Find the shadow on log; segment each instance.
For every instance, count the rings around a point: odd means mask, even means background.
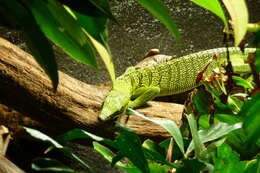
[[[108,87],[92,85],[87,84],[77,80],[59,71],[59,85],[56,92],[53,91],[50,80],[44,72],[35,61],[32,56],[17,47],[4,39],[0,38],[0,98],[4,103],[13,108],[39,122],[45,126],[49,133],[54,135],[61,134],[66,131],[75,128],[81,128],[103,136],[110,136],[114,134],[112,130],[113,122],[103,122],[99,121],[98,116],[102,102],[109,89]],[[183,105],[171,103],[159,102],[152,101],[147,104],[151,106],[138,109],[139,112],[145,114],[146,116],[158,119],[169,119],[174,121],[180,126],[182,117]],[[137,134],[151,137],[168,136],[168,133],[160,127],[152,123],[134,116],[130,116],[126,126],[135,131]]]

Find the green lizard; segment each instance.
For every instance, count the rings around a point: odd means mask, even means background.
[[[190,90],[202,84],[202,81],[197,81],[198,76],[202,71],[207,75],[211,73],[213,69],[220,65],[225,65],[226,62],[227,48],[216,48],[188,55],[165,62],[144,68],[136,69],[133,67],[128,68],[125,73],[117,78],[114,83],[112,89],[105,98],[100,115],[100,120],[106,120],[112,118],[115,114],[123,112],[127,108],[136,108],[141,106],[148,101],[153,99],[158,96],[172,95]],[[254,48],[246,48],[244,52],[241,52],[239,48],[229,48],[229,52],[231,59],[235,54],[246,60],[248,53],[256,52]],[[241,65],[233,65],[234,72],[240,72],[244,70],[249,71],[248,64],[243,64]],[[233,63],[232,58],[231,61]]]

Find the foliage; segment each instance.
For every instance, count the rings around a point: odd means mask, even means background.
[[[108,0],[83,0],[74,2],[67,0],[30,0],[26,1],[14,0],[3,0],[1,3],[0,14],[10,25],[14,26],[19,25],[27,37],[26,43],[37,61],[49,76],[55,89],[58,87],[58,79],[57,66],[52,47],[46,38],[46,37],[55,44],[63,49],[72,58],[76,60],[92,67],[97,68],[94,47],[104,62],[110,75],[111,80],[114,81],[115,77],[115,73],[107,38],[108,38],[107,26],[108,20],[116,21],[111,11]],[[177,39],[180,40],[180,35],[178,30],[167,10],[161,2],[160,0],[149,1],[145,0],[136,0],[162,22]]]
[[[55,140],[40,132],[29,128],[24,128],[30,135],[51,145],[48,152],[55,148],[61,151],[66,156],[80,163],[88,170],[94,172],[90,165],[83,161],[67,148],[62,145],[69,141],[77,139],[89,139],[93,140],[94,149],[102,155],[113,165],[130,173],[169,172],[175,172],[179,173],[190,172],[198,173],[207,171],[216,173],[221,172],[260,172],[260,159],[259,155],[260,147],[259,125],[260,121],[259,108],[260,104],[259,83],[259,66],[260,53],[259,48],[256,53],[252,55],[253,61],[248,63],[252,69],[252,74],[237,76],[232,74],[228,81],[229,86],[224,87],[225,81],[219,78],[214,81],[205,82],[205,89],[196,91],[186,106],[186,115],[187,121],[180,130],[174,122],[167,120],[163,121],[150,119],[129,108],[126,113],[136,115],[159,125],[169,132],[173,140],[167,139],[159,143],[148,139],[142,142],[136,134],[125,127],[117,126],[118,136],[113,140],[103,138],[79,129],[72,130],[64,134]],[[57,84],[57,70],[51,47],[44,35],[56,44],[60,46],[75,59],[95,67],[96,63],[92,46],[96,48],[98,53],[103,57],[113,81],[114,76],[113,67],[107,42],[107,19],[116,21],[111,12],[107,0],[91,0],[75,3],[65,0],[36,0],[23,1],[7,0],[3,3],[10,12],[9,20],[17,22],[28,36],[28,43],[37,60],[52,80],[55,88]],[[245,35],[247,30],[255,33],[255,38],[251,45],[260,48],[260,34],[259,25],[248,25],[248,13],[244,0],[222,0],[232,20],[232,27],[228,26],[227,18],[218,0],[211,1],[201,0],[191,0],[195,3],[217,15],[221,19],[228,30],[233,28],[235,46],[239,46]],[[166,25],[170,32],[179,39],[179,33],[165,8],[159,0],[150,1],[142,0],[136,0],[143,6]],[[36,158],[32,165],[32,169],[40,171],[65,172],[75,172],[74,170],[56,160],[49,158]],[[47,47],[48,57],[38,49],[43,45]],[[239,92],[230,92],[229,88],[236,85],[240,87]],[[27,24],[32,27],[34,32],[30,36]],[[28,22],[21,19],[29,19]],[[44,14],[48,10],[48,14]]]

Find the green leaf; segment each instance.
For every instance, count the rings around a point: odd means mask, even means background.
[[[198,135],[201,142],[204,143],[215,140],[226,135],[231,132],[242,127],[242,123],[238,123],[230,125],[230,124],[223,123],[220,123],[212,125],[209,129],[203,130],[198,131]],[[194,148],[194,146],[195,140],[193,139],[190,144],[186,152],[186,154],[190,153]],[[195,146],[196,148],[196,145]]]
[[[176,173],[200,173],[202,169],[203,170],[205,168],[205,164],[200,161],[196,159],[184,159],[183,162],[184,166],[183,167],[176,170]]]
[[[233,113],[236,114],[240,111],[242,106],[243,106],[244,102],[235,97],[231,95],[229,95],[228,98],[227,102],[228,104],[229,105],[233,107]]]
[[[202,152],[202,157],[206,159],[204,160],[211,160],[215,154],[218,147],[220,147],[226,140],[226,138],[223,138],[210,144],[204,152]]]
[[[14,20],[20,25],[21,25],[26,37],[26,42],[28,47],[31,51],[35,59],[44,70],[51,80],[55,91],[58,85],[58,80],[57,65],[53,51],[51,46],[46,38],[39,28],[39,27],[34,19],[26,8],[16,1],[14,0],[5,0],[7,1],[3,1],[4,8],[8,11],[8,15],[11,15],[8,17],[13,17]]]
[[[68,12],[78,21],[88,37],[96,49],[105,64],[110,76],[110,77],[113,83],[115,79],[115,74],[114,65],[112,60],[111,55],[107,41],[107,19],[101,18],[95,18],[82,15],[80,13],[76,13],[67,7],[65,7]]]
[[[114,83],[115,79],[115,71],[113,62],[109,51],[100,43],[94,39],[91,35],[87,34],[92,43],[95,47],[100,56],[105,64],[110,76],[112,83]]]
[[[221,146],[217,148],[217,154],[214,158],[213,156],[213,161],[215,166],[214,171],[214,173],[234,173],[243,173],[245,168],[246,164],[245,162],[240,162],[239,160],[239,156],[237,153],[233,152],[231,148],[226,144],[222,144]]]
[[[33,160],[32,165],[32,169],[36,171],[54,172],[69,173],[77,173],[74,170],[68,167],[59,161],[54,159],[48,158],[37,158]]]
[[[216,124],[218,121],[226,123],[231,124],[237,123],[241,121],[237,116],[238,115],[230,114],[224,114],[216,113],[218,114],[214,114],[214,120]]]
[[[252,99],[245,103],[242,109],[239,113],[239,115],[245,117],[245,119],[243,125],[243,129],[245,130],[246,136],[246,140],[248,147],[256,143],[256,142],[260,137],[260,115],[259,109],[260,105],[260,93],[259,93],[253,97],[252,98]]]
[[[152,122],[159,125],[169,132],[173,137],[178,146],[183,154],[184,156],[184,148],[183,139],[180,130],[176,124],[175,122],[168,120],[155,120],[148,118],[147,117],[132,109],[128,108],[127,111],[127,113],[132,114],[134,114],[144,119]]]
[[[191,1],[204,8],[207,9],[219,17],[223,22],[226,28],[228,28],[228,23],[224,12],[221,6],[221,5],[218,0],[191,0]]]
[[[141,142],[138,136],[134,133],[123,127],[119,126],[120,134],[115,140],[116,147],[119,151],[119,154],[126,157],[139,169],[144,173],[149,173],[150,171],[148,165],[148,163],[143,152]]]
[[[244,173],[252,173],[256,172],[256,173],[260,172],[260,157],[258,156],[260,156],[258,153],[257,159],[254,159],[250,161],[246,162],[247,163],[246,167],[246,171],[245,169]]]
[[[112,163],[113,159],[116,155],[109,149],[106,147],[102,145],[97,142],[93,142],[94,149],[98,152],[107,160],[111,163]],[[117,161],[116,166],[120,168],[122,167],[126,167],[125,165],[120,162],[118,162]]]
[[[210,116],[212,115],[208,114],[204,114],[204,115],[199,116],[199,122],[198,120],[199,128],[200,129],[205,129],[210,127],[210,121],[209,123],[210,119]]]
[[[171,169],[171,167],[167,165],[164,165],[153,162],[151,162],[150,164],[149,162],[149,167],[151,171],[151,173],[165,173],[170,171]]]
[[[247,3],[243,0],[223,0],[223,2],[229,13],[231,17],[234,31],[235,42],[235,46],[238,46],[239,44],[243,39],[247,31],[248,18],[248,12],[246,4]]]
[[[88,0],[75,1],[67,0],[58,0],[58,1],[67,6],[75,11],[79,13],[81,13],[85,15],[100,18],[98,17],[103,17],[107,18],[107,17],[113,20],[115,20],[111,13],[110,7],[106,4],[103,4],[107,6],[107,9],[105,6],[105,8],[100,10],[97,6]],[[105,9],[105,13],[103,12]]]
[[[90,2],[95,6],[107,16],[111,19],[115,21],[115,19],[112,14],[110,7],[109,2],[108,0],[87,0]]]
[[[148,139],[144,141],[142,145],[143,147],[144,148],[148,150],[152,151],[159,154],[159,156],[160,154],[162,158],[166,158],[166,156],[164,150],[160,145],[149,139]]]
[[[254,89],[254,87],[251,82],[244,79],[238,76],[232,76],[232,78],[235,82],[237,86],[241,86],[247,89],[252,90]]]
[[[258,50],[257,48],[256,55],[256,61],[255,59],[256,71],[258,73],[260,73],[260,45]],[[259,34],[260,36],[260,32],[259,30]],[[260,38],[259,41],[260,43]]]
[[[48,38],[53,41],[56,45],[60,46],[63,50],[73,58],[78,61],[96,68],[97,66],[94,53],[91,45],[86,36],[77,22],[64,8],[62,5],[57,2],[52,0],[30,0],[25,2],[28,6],[41,29]]]
[[[144,154],[145,152],[145,157],[149,160],[153,162],[156,162],[161,164],[168,165],[168,166],[177,168],[181,167],[180,165],[175,163],[171,163],[167,162],[165,158],[166,158],[163,148],[159,147],[161,146],[159,145],[153,141],[149,139],[145,141],[142,146],[143,146]]]
[[[195,154],[196,158],[200,158],[200,153],[201,155],[202,151],[206,150],[206,149],[201,140],[198,133],[197,128],[197,123],[195,119],[194,118],[193,114],[189,114],[191,115],[187,115],[187,118],[191,132],[192,136],[192,140],[194,143]],[[189,152],[189,148],[186,152],[186,157]],[[191,147],[191,144],[190,145]]]
[[[108,30],[107,26],[108,22],[108,19],[104,17],[95,17],[84,15],[84,14],[73,11],[74,15],[75,15],[76,19],[82,28],[84,28],[87,33],[91,35],[91,36],[105,47],[108,48],[107,38],[108,36]]]
[[[43,133],[37,130],[25,127],[23,127],[28,134],[29,134],[33,137],[37,139],[42,141],[47,142],[53,146],[54,147],[60,150],[63,154],[69,158],[74,160],[81,164],[86,168],[92,172],[93,172],[92,168],[87,164],[83,161],[68,148],[64,147],[56,141]]]
[[[67,132],[57,138],[57,141],[61,142],[59,143],[64,143],[72,140],[79,139],[92,139],[99,142],[103,142],[113,147],[113,141],[111,141],[111,140],[100,137],[93,134],[80,129],[74,129],[72,130]]]
[[[136,0],[136,1],[149,11],[152,14],[160,20],[172,34],[172,35],[176,37],[177,40],[180,40],[180,34],[178,29],[171,16],[165,7],[160,0]]]
[[[207,114],[209,113],[209,109],[211,105],[211,97],[209,93],[204,90],[199,90],[195,93],[197,94],[193,97],[192,98],[192,102],[195,104],[196,108],[200,114]]]

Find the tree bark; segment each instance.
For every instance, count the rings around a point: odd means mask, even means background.
[[[3,173],[26,173],[18,167],[13,163],[6,158],[1,154],[0,155],[0,172]]]
[[[114,134],[111,130],[113,126],[113,122],[101,122],[98,117],[102,102],[109,89],[108,87],[92,85],[87,84],[77,80],[59,71],[59,85],[57,91],[53,91],[50,80],[35,61],[32,56],[17,47],[4,39],[0,38],[0,100],[15,109],[24,114],[28,115],[33,119],[45,125],[52,134],[60,134],[73,128],[81,128],[105,136]],[[136,110],[151,118],[161,119],[169,119],[174,121],[180,126],[182,117],[183,105],[171,103],[159,102],[150,101],[149,106]],[[160,127],[152,123],[135,116],[131,116],[125,125],[123,121],[120,122],[128,127],[140,135],[151,136],[168,136],[168,133]]]

